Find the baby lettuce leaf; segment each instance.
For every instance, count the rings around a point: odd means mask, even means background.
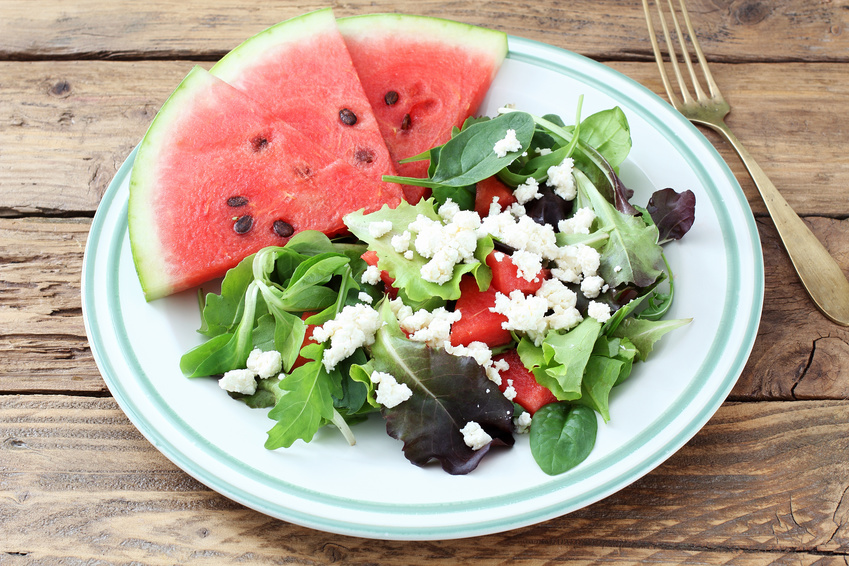
[[[532,371],[540,384],[550,389],[558,400],[572,400],[580,398],[583,393],[582,384],[587,364],[593,351],[593,346],[601,330],[601,325],[596,319],[588,317],[575,327],[567,332],[549,332],[542,344],[543,355],[548,364],[544,371]]]
[[[376,252],[379,258],[378,267],[395,279],[393,286],[403,291],[405,296],[413,304],[426,303],[437,297],[443,300],[457,300],[460,295],[459,283],[463,275],[469,273],[475,277],[481,290],[488,288],[491,278],[491,270],[485,265],[485,258],[493,249],[492,239],[488,236],[479,240],[475,255],[478,261],[469,263],[461,263],[455,266],[452,279],[442,284],[425,281],[421,276],[421,269],[429,260],[414,252],[413,260],[407,259],[392,247],[391,240],[392,236],[402,234],[420,214],[434,220],[440,220],[431,199],[423,200],[413,206],[403,200],[394,210],[384,206],[376,212],[365,214],[359,211],[346,215],[343,220],[352,233],[368,244],[368,249]],[[393,225],[391,231],[377,239],[370,234],[368,227],[371,222],[391,221]]]
[[[629,339],[636,348],[638,357],[641,361],[645,361],[657,341],[668,332],[690,323],[693,319],[652,320],[633,318],[627,318],[617,327],[612,336]]]
[[[687,189],[680,194],[670,187],[654,192],[649,201],[646,208],[659,232],[659,242],[662,244],[669,241],[680,239],[687,233],[694,223],[695,217],[695,194]]]
[[[530,431],[530,448],[535,461],[546,474],[557,475],[572,469],[586,459],[594,447],[598,428],[597,419],[593,410],[587,407],[561,402],[544,405],[534,414]]]
[[[579,193],[590,203],[597,218],[599,229],[607,233],[608,237],[600,251],[602,256],[599,273],[611,288],[632,282],[641,288],[652,285],[663,273],[662,249],[658,243],[658,232],[654,225],[647,225],[641,218],[622,213],[600,194],[596,187],[577,169],[574,173]]]
[[[378,332],[371,350],[375,370],[390,373],[400,383],[406,384],[413,393],[409,399],[392,408],[382,408],[389,435],[404,442],[403,451],[408,460],[420,467],[436,459],[449,474],[466,474],[475,469],[492,445],[512,446],[514,442],[512,434],[513,405],[486,376],[482,368],[472,358],[452,356],[441,349],[432,349],[424,344],[406,339],[388,304],[385,300],[380,310],[385,324]],[[476,452],[466,445],[460,431],[469,421],[475,421],[494,439]]]

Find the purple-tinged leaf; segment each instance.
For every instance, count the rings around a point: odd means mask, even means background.
[[[678,240],[688,232],[694,223],[696,198],[692,191],[686,190],[680,193],[671,188],[665,188],[654,193],[650,199],[646,208],[659,231],[659,242],[663,243],[672,240]]]
[[[403,451],[408,460],[421,467],[435,460],[450,474],[465,474],[474,470],[493,445],[512,446],[514,442],[512,434],[513,405],[486,376],[482,368],[471,357],[458,357],[407,339],[400,330],[397,321],[385,303],[381,313],[386,323],[378,332],[371,350],[375,370],[389,373],[412,390],[412,396],[395,407],[382,409],[389,435],[404,442]],[[478,450],[473,450],[465,444],[461,429],[470,421],[477,422],[493,440]]]

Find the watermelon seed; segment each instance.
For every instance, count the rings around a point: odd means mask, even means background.
[[[258,152],[266,148],[268,144],[268,139],[262,136],[258,136],[251,140],[252,150]]]
[[[291,236],[294,232],[294,228],[288,223],[282,220],[276,220],[273,224],[273,230],[279,237],[286,238]]]
[[[344,125],[352,126],[355,125],[357,121],[357,117],[354,112],[347,108],[342,108],[339,113],[340,119]]]
[[[374,161],[374,153],[370,150],[361,148],[356,151],[354,156],[357,161],[361,163],[369,164]]]
[[[411,118],[409,113],[405,114],[401,124],[401,129],[403,130],[407,130],[410,128],[411,124]]]
[[[399,98],[399,94],[393,90],[389,90],[386,94],[384,98],[385,103],[390,106],[396,104]]]
[[[234,225],[234,231],[238,234],[244,234],[251,230],[253,223],[253,218],[249,215],[244,215],[237,220]]]
[[[249,202],[247,198],[242,196],[234,196],[227,199],[227,205],[231,207],[240,207],[245,206]]]

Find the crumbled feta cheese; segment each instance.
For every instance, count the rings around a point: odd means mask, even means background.
[[[507,382],[507,386],[503,393],[504,397],[511,401],[515,399],[517,392],[513,385],[513,380],[508,378]]]
[[[588,307],[588,315],[602,323],[606,322],[611,316],[610,307],[605,303],[601,303],[594,301],[590,301]]]
[[[546,259],[556,259],[559,255],[556,239],[556,235],[552,226],[540,224],[527,216],[515,218],[508,212],[487,215],[481,223],[480,231],[490,235],[494,238],[515,249],[529,251],[540,255]]]
[[[586,298],[594,298],[598,297],[605,283],[601,277],[597,275],[592,275],[594,276],[585,277],[581,284],[581,291]]]
[[[257,348],[250,352],[246,363],[247,369],[255,373],[261,378],[268,378],[279,373],[282,367],[282,358],[281,353],[275,350],[264,352]]]
[[[547,185],[551,186],[557,195],[568,201],[572,200],[577,196],[577,191],[572,174],[574,162],[572,158],[565,158],[561,164],[550,167],[547,172],[548,178]]]
[[[494,382],[495,384],[500,386],[502,382],[500,372],[505,371],[509,369],[509,363],[505,360],[502,359],[498,360],[493,360],[492,363],[484,368],[488,379]]]
[[[545,320],[549,329],[558,330],[567,330],[580,323],[583,317],[576,307],[577,301],[577,294],[557,279],[546,279],[535,295],[546,300],[551,314],[546,315]]]
[[[218,383],[221,388],[227,391],[248,395],[252,395],[256,392],[257,384],[255,377],[255,373],[251,370],[247,369],[235,369],[227,372],[220,378]]]
[[[370,304],[372,303],[373,299],[368,293],[363,292],[359,292],[358,294],[358,298],[361,302],[365,303]]]
[[[522,146],[516,136],[516,131],[513,129],[508,129],[505,134],[505,137],[494,144],[493,150],[499,158],[504,157],[509,153],[519,151]]]
[[[412,395],[411,389],[405,383],[398,383],[394,376],[386,372],[374,371],[370,377],[372,382],[378,385],[376,389],[376,401],[388,408],[392,408],[409,399]]]
[[[559,279],[565,282],[572,283],[580,283],[582,273],[584,277],[596,275],[598,269],[600,265],[600,253],[593,248],[584,244],[576,244],[559,248],[559,256],[556,258],[557,268],[552,270],[552,274]]]
[[[542,268],[543,257],[538,254],[524,250],[517,250],[511,255],[511,259],[517,270],[517,275],[530,282],[538,276]]]
[[[461,210],[458,204],[454,202],[451,198],[447,198],[443,204],[438,210],[438,215],[446,222],[451,222],[455,215],[457,213]]]
[[[397,234],[392,237],[390,241],[392,248],[398,253],[404,253],[409,250],[410,245],[412,236],[409,230],[404,230],[401,234]]]
[[[535,178],[529,177],[526,181],[514,189],[513,194],[516,199],[517,199],[518,203],[524,205],[532,200],[541,198],[542,196],[539,192],[539,183]]]
[[[538,148],[540,147],[536,148],[535,152],[542,156],[552,153],[552,149],[548,148]]]
[[[377,267],[373,265],[369,265],[363,273],[361,277],[361,283],[366,284],[370,284],[374,285],[378,284],[381,280],[380,275],[380,271]]]
[[[368,225],[369,234],[374,238],[381,238],[392,230],[393,226],[392,222],[388,220],[384,221],[380,221],[372,222]]]
[[[478,450],[488,444],[492,441],[492,437],[484,431],[480,424],[474,421],[469,421],[460,431],[463,435],[464,443],[474,450]]]
[[[414,258],[414,253],[412,250],[408,250],[403,253],[403,257],[408,260],[413,260]]]
[[[454,267],[457,263],[474,260],[474,253],[477,246],[478,232],[481,225],[480,217],[473,211],[457,211],[452,217],[451,221],[444,225],[421,214],[409,225],[410,230],[417,233],[414,243],[416,251],[422,256],[430,260],[421,269],[421,275],[424,280],[440,284],[447,282],[453,277]]]
[[[513,202],[507,209],[507,213],[508,211],[513,217],[518,218],[524,216],[527,214],[525,207],[517,202]]]
[[[331,371],[340,361],[352,355],[357,348],[374,343],[376,331],[383,325],[379,313],[368,304],[359,303],[354,305],[347,305],[339,312],[335,318],[314,329],[312,335],[313,339],[320,343],[330,340],[331,346],[324,350],[322,360],[327,371]]]
[[[517,416],[513,418],[515,430],[517,434],[523,434],[528,433],[532,422],[532,416],[526,411]]]
[[[615,266],[613,270],[614,270],[615,273],[619,273],[622,269],[622,266],[620,265],[616,265],[618,266]]]
[[[519,290],[514,290],[508,295],[497,292],[495,298],[495,306],[490,308],[490,311],[500,313],[506,317],[507,321],[502,323],[502,329],[525,332],[535,343],[541,341],[547,328],[547,323],[544,318],[548,308],[548,303],[546,299],[532,295],[525,295]]]
[[[594,211],[589,207],[582,207],[577,210],[571,218],[565,219],[558,222],[558,232],[565,234],[589,234],[591,226],[596,217]]]
[[[407,333],[410,340],[426,343],[432,347],[442,346],[450,337],[451,325],[462,317],[460,311],[447,311],[443,306],[431,311],[423,309],[413,312],[404,311],[400,316],[397,315],[401,329]]]

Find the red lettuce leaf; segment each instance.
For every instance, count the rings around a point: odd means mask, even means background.
[[[659,231],[659,242],[663,243],[672,240],[677,240],[684,236],[693,225],[695,216],[695,194],[687,189],[680,194],[670,187],[654,192],[648,203],[646,209],[651,216]]]
[[[412,397],[392,408],[383,408],[382,412],[389,435],[404,442],[403,453],[414,465],[423,466],[435,460],[450,474],[466,474],[474,470],[493,445],[512,446],[514,442],[512,431],[513,404],[503,396],[498,387],[486,377],[484,370],[470,357],[458,357],[407,339],[402,333],[392,312],[385,303],[381,311],[386,323],[378,332],[371,350],[375,370],[390,373],[400,383],[406,384],[413,392]],[[466,445],[460,431],[469,421],[475,421],[494,439],[476,452]]]

